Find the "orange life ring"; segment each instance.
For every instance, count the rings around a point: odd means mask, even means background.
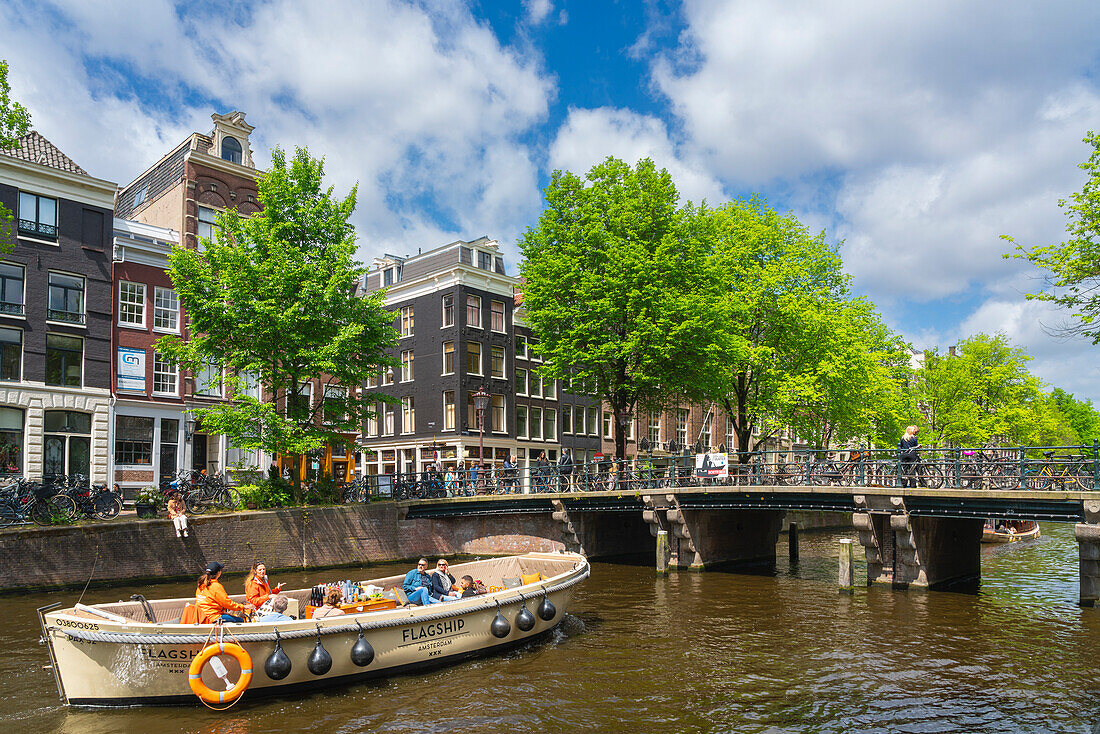
[[[220,642],[211,644],[204,648],[198,656],[194,658],[189,667],[189,683],[192,691],[202,700],[208,703],[223,703],[237,699],[243,694],[250,684],[252,676],[252,662],[248,653],[239,644]],[[201,675],[203,669],[214,655],[226,654],[232,656],[240,664],[241,674],[235,685],[229,691],[216,691],[207,686],[202,680]]]

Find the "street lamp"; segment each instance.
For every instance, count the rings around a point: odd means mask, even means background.
[[[483,385],[473,395],[475,403],[475,410],[480,429],[479,436],[479,456],[482,463],[484,460],[484,416],[490,399],[490,395],[484,391]]]

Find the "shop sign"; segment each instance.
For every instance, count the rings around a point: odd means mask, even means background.
[[[146,354],[145,350],[118,347],[117,351],[118,357],[117,380],[117,389],[145,392],[145,376]]]

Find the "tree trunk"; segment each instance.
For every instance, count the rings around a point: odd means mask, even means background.
[[[735,393],[737,405],[737,420],[735,424],[735,433],[738,443],[737,451],[738,455],[738,462],[746,465],[749,461],[751,450],[751,436],[752,426],[749,421],[747,408],[748,396],[748,379],[743,371],[738,376],[737,388]]]

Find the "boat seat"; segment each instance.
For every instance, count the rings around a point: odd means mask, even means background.
[[[178,623],[181,624],[199,624],[198,610],[196,605],[192,604],[187,604],[184,609],[184,611]]]

